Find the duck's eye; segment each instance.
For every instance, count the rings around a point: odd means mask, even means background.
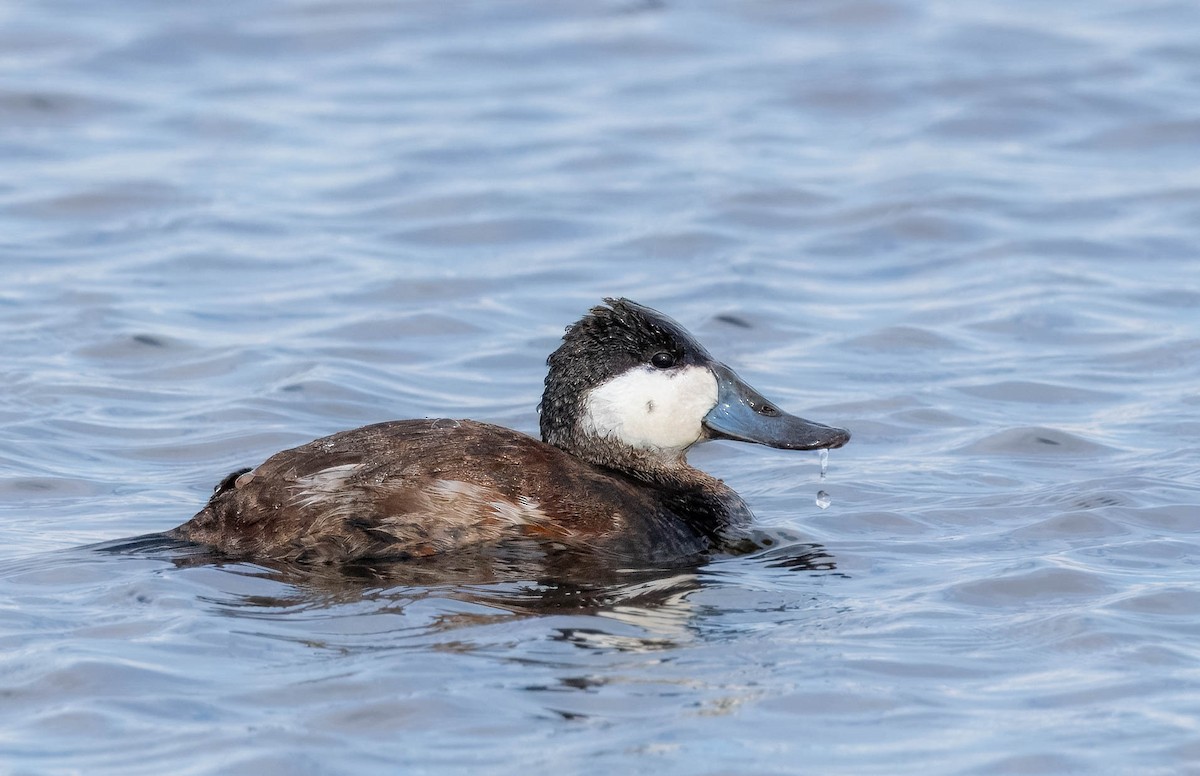
[[[674,366],[676,359],[674,353],[663,351],[654,354],[651,359],[652,365],[657,368],[664,369]]]

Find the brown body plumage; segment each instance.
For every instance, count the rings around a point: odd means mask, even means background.
[[[231,556],[277,558],[316,562],[424,556],[508,537],[533,536],[574,545],[601,546],[645,556],[673,557],[701,552],[718,529],[749,516],[739,497],[721,482],[693,468],[656,471],[654,485],[584,461],[557,448],[508,429],[467,420],[398,420],[346,431],[276,454],[252,471],[227,478],[195,518],[173,530],[171,536],[211,546]]]

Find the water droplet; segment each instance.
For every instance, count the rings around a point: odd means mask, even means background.
[[[815,502],[818,507],[823,510],[829,507],[831,503],[831,499],[828,493],[823,490],[819,490],[816,496]]]
[[[828,465],[828,458],[829,456],[828,449],[820,449],[819,453],[820,463],[820,480],[825,481]]]

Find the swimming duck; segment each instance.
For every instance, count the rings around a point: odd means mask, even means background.
[[[741,498],[723,482],[687,464],[686,453],[692,445],[710,439],[729,439],[794,450],[837,448],[849,441],[849,432],[784,413],[710,355],[681,325],[654,309],[623,299],[608,299],[567,329],[560,346],[549,357],[540,410],[541,441],[507,428],[469,420],[430,419],[390,421],[341,432],[275,454],[255,468],[235,472],[224,478],[200,513],[167,535],[207,546],[234,557],[326,562],[424,557],[524,536],[576,547],[607,548],[655,557],[692,555],[713,547],[727,528],[747,523],[751,513]]]

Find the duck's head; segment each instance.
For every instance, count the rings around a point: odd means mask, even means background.
[[[849,431],[809,421],[782,411],[737,376],[731,368],[715,360],[681,325],[659,312],[625,299],[608,299],[566,330],[561,346],[550,356],[539,418],[543,440],[584,459],[621,468],[624,462],[655,460],[668,466],[679,465],[690,445],[709,439],[732,439],[786,449],[805,450],[840,447],[850,439]]]

